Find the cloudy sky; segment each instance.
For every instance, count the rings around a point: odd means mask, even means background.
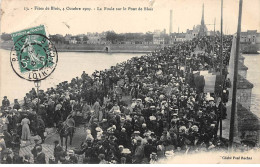
[[[220,30],[220,8],[221,0],[73,0],[14,0],[2,0],[1,5],[1,24],[0,31],[1,33],[5,32],[9,33],[21,30],[42,24],[46,26],[48,33],[53,34],[80,34],[90,32],[99,32],[113,30],[118,33],[131,32],[142,32],[153,31],[157,29],[163,30],[165,28],[167,33],[169,32],[170,10],[171,8],[173,11],[172,27],[173,32],[177,32],[179,27],[179,32],[184,32],[188,29],[192,29],[194,25],[200,24],[202,12],[202,5],[204,2],[205,8],[205,22],[207,24],[208,29],[213,30],[214,17],[216,20],[216,29]],[[260,33],[260,0],[243,0],[242,31],[257,29]],[[224,20],[223,31],[230,34],[235,33],[237,28],[238,12],[239,0],[224,0]],[[98,11],[97,7],[105,9],[103,7],[121,8],[125,7],[127,10],[122,11]],[[58,7],[65,10],[58,11],[56,10],[34,10],[35,6],[45,8]],[[154,9],[151,11],[133,11],[128,9],[128,7],[135,8],[141,7],[142,8],[147,7]],[[72,8],[76,7],[82,10],[66,10],[67,7]],[[83,11],[82,8],[91,8],[91,11]],[[24,10],[25,6],[29,8],[29,12]]]

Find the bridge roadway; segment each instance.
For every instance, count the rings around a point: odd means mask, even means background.
[[[57,140],[61,141],[60,140],[58,133],[55,133],[53,128],[45,130],[49,133],[47,136],[45,141],[42,145],[43,151],[45,153],[46,157],[46,162],[48,163],[49,158],[53,157],[54,145],[54,141]],[[79,148],[80,144],[85,140],[86,134],[85,130],[83,126],[79,126],[81,127],[77,127],[72,141],[72,145],[70,147],[69,142],[69,138],[68,141],[68,150],[73,149]],[[37,136],[32,136],[30,141],[28,141],[24,144],[21,147],[19,154],[21,156],[30,155],[31,158],[30,161],[33,162],[33,156],[31,152],[35,144],[34,139],[39,137]],[[79,155],[81,156],[78,156],[79,160],[79,164],[83,162],[83,156]],[[65,151],[65,145],[64,146],[63,145]],[[40,140],[39,142],[41,142]],[[65,143],[65,141],[63,142]]]

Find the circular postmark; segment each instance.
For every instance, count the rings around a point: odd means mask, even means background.
[[[37,81],[42,80],[48,77],[55,70],[58,60],[58,54],[56,49],[52,42],[45,36],[41,34],[28,34],[21,37],[15,42],[10,54],[10,59],[11,65],[15,73],[20,77],[27,80],[32,81]]]

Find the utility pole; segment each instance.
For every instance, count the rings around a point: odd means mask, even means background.
[[[213,54],[214,56],[215,47],[216,37],[215,30],[216,18],[214,18],[214,37],[213,50]]]
[[[220,61],[221,61],[220,65],[220,69],[221,83],[221,90],[220,95],[221,99],[220,112],[220,138],[222,138],[222,125],[223,109],[223,105],[222,107],[223,99],[223,86],[224,88],[223,79],[223,0],[221,0],[221,37],[220,52]]]
[[[236,51],[234,63],[234,73],[233,86],[232,99],[231,114],[230,125],[229,142],[229,151],[231,151],[233,150],[233,146],[234,130],[235,117],[236,107],[236,103],[237,85],[238,65],[240,50],[240,38],[241,28],[242,10],[242,6],[243,0],[240,0],[239,3],[239,9],[238,24],[237,28],[236,45]]]

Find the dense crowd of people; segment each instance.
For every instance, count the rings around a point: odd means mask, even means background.
[[[230,87],[230,82],[226,77],[232,41],[232,36],[224,36],[223,45],[223,79],[220,87],[216,86],[214,92],[204,92],[205,78],[197,72],[205,70],[219,74],[220,70],[220,37],[207,37],[195,38],[191,41],[183,42],[170,47],[165,47],[140,57],[136,57],[105,70],[101,71],[96,71],[91,75],[84,73],[79,77],[74,78],[69,82],[62,82],[55,88],[51,88],[46,91],[40,90],[38,95],[34,88],[25,96],[22,105],[15,98],[13,108],[6,96],[2,102],[1,119],[0,123],[3,131],[0,135],[0,145],[2,157],[2,163],[29,163],[30,156],[20,157],[19,152],[21,142],[28,140],[33,135],[39,135],[43,144],[45,137],[45,128],[56,128],[59,122],[66,122],[69,118],[74,120],[76,127],[80,124],[85,124],[86,132],[86,140],[82,142],[78,149],[66,151],[61,145],[58,139],[55,144],[53,157],[49,159],[47,163],[78,163],[77,155],[84,155],[83,163],[98,163],[102,164],[111,163],[132,163],[136,164],[143,163],[155,163],[160,159],[166,158],[175,154],[188,154],[226,149],[226,143],[217,136],[218,128],[220,119],[225,119],[226,113],[226,104],[228,100],[228,91],[226,87]],[[46,163],[42,145],[37,141],[32,151],[34,163]],[[13,159],[9,157],[10,151],[14,153]],[[195,52],[202,49],[203,52]]]

